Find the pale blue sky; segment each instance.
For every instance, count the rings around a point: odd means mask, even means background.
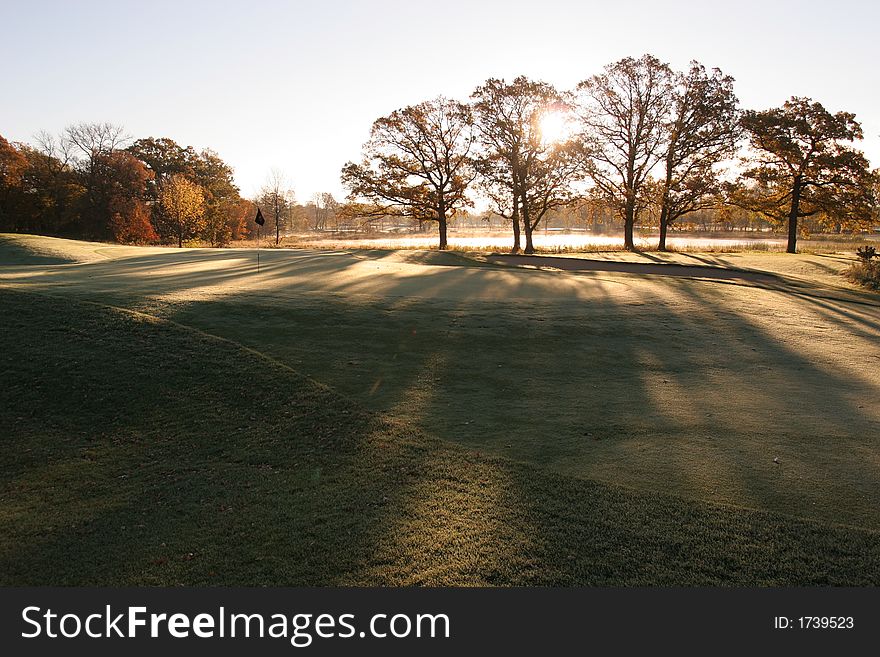
[[[71,122],[104,120],[123,124],[134,137],[167,136],[184,145],[213,148],[234,167],[243,195],[254,195],[273,166],[286,171],[301,202],[320,190],[342,196],[338,172],[346,160],[357,159],[373,120],[401,106],[442,94],[463,99],[485,78],[524,74],[568,88],[620,57],[649,52],[681,69],[693,58],[709,67],[717,66],[737,79],[736,90],[745,108],[776,106],[792,95],[811,96],[831,110],[854,111],[866,131],[862,147],[875,166],[880,166],[880,1],[779,0],[715,2],[610,0],[460,1],[419,2],[326,0],[322,2],[217,1],[61,2],[0,0],[1,134],[10,140],[27,141],[40,129],[58,132]]]

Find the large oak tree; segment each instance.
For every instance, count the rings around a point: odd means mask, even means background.
[[[666,123],[671,104],[674,75],[669,67],[651,55],[643,55],[640,59],[626,58],[605,67],[604,72],[581,82],[577,85],[578,112],[582,125],[582,137],[586,152],[584,164],[597,192],[616,208],[624,222],[625,248],[635,250],[633,232],[640,210],[648,204],[649,174],[666,153],[664,147],[667,138]]]
[[[548,211],[573,201],[571,183],[578,176],[579,166],[572,145],[564,141],[547,139],[542,128],[549,115],[556,118],[568,111],[560,93],[549,84],[519,76],[510,83],[497,79],[490,79],[475,90],[472,96],[481,149],[475,164],[480,174],[480,189],[493,205],[493,211],[512,222],[514,236],[513,253],[520,251],[520,224],[525,232],[525,253],[534,253],[533,233]]]
[[[666,137],[664,158],[665,170],[660,184],[659,251],[665,251],[668,226],[684,215],[709,208],[717,204],[721,186],[719,178],[718,165],[734,156],[739,134],[738,102],[733,90],[733,78],[716,69],[709,73],[699,62],[692,62],[687,74],[676,73],[666,125]]]
[[[781,107],[762,111],[746,111],[742,119],[754,152],[750,168],[743,175],[754,184],[741,188],[733,202],[788,226],[787,252],[796,253],[799,219],[820,214],[840,224],[863,224],[870,221],[872,202],[872,178],[868,163],[862,153],[848,145],[862,137],[862,128],[851,112],[830,113],[819,103],[807,98],[793,97]]]
[[[377,204],[379,211],[420,221],[435,221],[439,226],[439,249],[447,249],[447,227],[449,219],[470,204],[465,193],[474,178],[471,154],[475,140],[470,107],[458,101],[440,98],[400,109],[374,122],[369,140],[364,146],[364,157],[360,164],[349,162],[342,169],[342,182],[349,190],[352,201],[361,198]]]

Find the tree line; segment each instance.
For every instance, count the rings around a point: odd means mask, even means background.
[[[512,251],[534,252],[534,231],[560,212],[589,212],[592,220],[608,211],[623,228],[625,248],[635,249],[634,232],[649,214],[660,225],[659,250],[665,250],[668,230],[688,217],[704,217],[708,212],[723,220],[742,211],[788,229],[788,251],[795,252],[799,230],[805,222],[838,230],[864,228],[877,220],[878,175],[852,143],[862,137],[861,127],[851,112],[829,113],[820,103],[795,96],[776,109],[741,110],[732,77],[693,61],[687,71],[677,71],[649,54],[612,63],[567,91],[521,76],[509,81],[493,78],[476,87],[467,103],[441,97],[394,111],[374,122],[360,161],[345,164],[341,181],[351,194],[342,204],[329,193],[316,194],[306,205],[298,204],[285,174],[274,169],[255,200],[242,199],[231,169],[214,151],[183,147],[170,138],[130,139],[120,125],[87,122],[67,127],[60,135],[37,134],[34,145],[11,143],[0,136],[0,230],[132,243],[184,244],[195,240],[218,247],[253,235],[252,217],[259,205],[277,245],[288,230],[344,230],[375,219],[399,218],[422,226],[437,224],[440,249],[446,248],[449,222],[466,214],[477,196],[488,201],[492,217],[500,217],[513,231]]]
[[[216,247],[247,235],[253,203],[241,197],[233,178],[233,170],[213,151],[181,146],[170,138],[148,138],[132,141],[120,126],[109,123],[81,123],[67,127],[59,137],[43,131],[35,137],[35,145],[13,144],[0,136],[0,230],[140,244],[161,242],[181,245],[191,240],[201,240]]]
[[[865,228],[877,219],[877,175],[852,143],[862,137],[861,127],[851,112],[831,113],[812,99],[793,97],[780,107],[761,111],[740,109],[730,76],[693,61],[687,71],[677,71],[651,55],[616,61],[567,92],[520,75],[510,82],[491,78],[474,90],[468,103],[441,97],[400,109],[374,122],[360,162],[347,162],[340,174],[353,202],[362,201],[369,212],[434,222],[439,228],[439,249],[446,249],[449,220],[471,207],[473,193],[490,200],[492,212],[506,219],[513,230],[513,252],[534,253],[533,232],[549,212],[582,201],[600,202],[613,209],[624,225],[624,248],[635,249],[634,229],[648,208],[659,216],[659,250],[665,250],[668,228],[683,217],[711,208],[736,206],[788,227],[787,252],[796,252],[799,224],[803,218],[839,229]]]
[[[82,123],[69,126],[58,137],[44,131],[35,136],[33,144],[11,143],[0,135],[0,231],[30,233],[135,244],[168,244],[203,243],[218,247],[255,236],[254,218],[257,206],[262,207],[276,242],[289,230],[318,231],[352,226],[356,217],[329,193],[319,193],[303,205],[297,203],[290,183],[282,172],[273,169],[255,199],[244,199],[234,181],[232,168],[214,151],[184,147],[168,137],[131,140],[120,125],[108,123]]]

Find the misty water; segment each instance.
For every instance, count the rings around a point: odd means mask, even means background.
[[[785,240],[782,236],[762,237],[753,237],[734,234],[730,236],[714,237],[687,235],[671,235],[667,237],[667,246],[678,250],[693,249],[706,250],[743,249],[784,250]],[[533,241],[536,248],[549,250],[608,249],[623,247],[623,236],[577,232],[541,232],[533,234]],[[322,242],[352,248],[436,248],[438,240],[437,234],[418,235],[393,235],[365,238],[348,238],[342,235],[317,239],[313,238],[302,241]],[[447,239],[451,247],[479,249],[508,249],[513,241],[512,234],[451,233]],[[643,248],[656,247],[658,237],[654,235],[635,238],[636,245]]]

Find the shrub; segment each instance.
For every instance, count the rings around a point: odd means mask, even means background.
[[[875,290],[880,290],[880,259],[860,258],[860,261],[852,265],[844,272],[847,279],[856,284]]]
[[[875,247],[866,245],[857,249],[857,256],[862,262],[869,263],[877,254]]]

